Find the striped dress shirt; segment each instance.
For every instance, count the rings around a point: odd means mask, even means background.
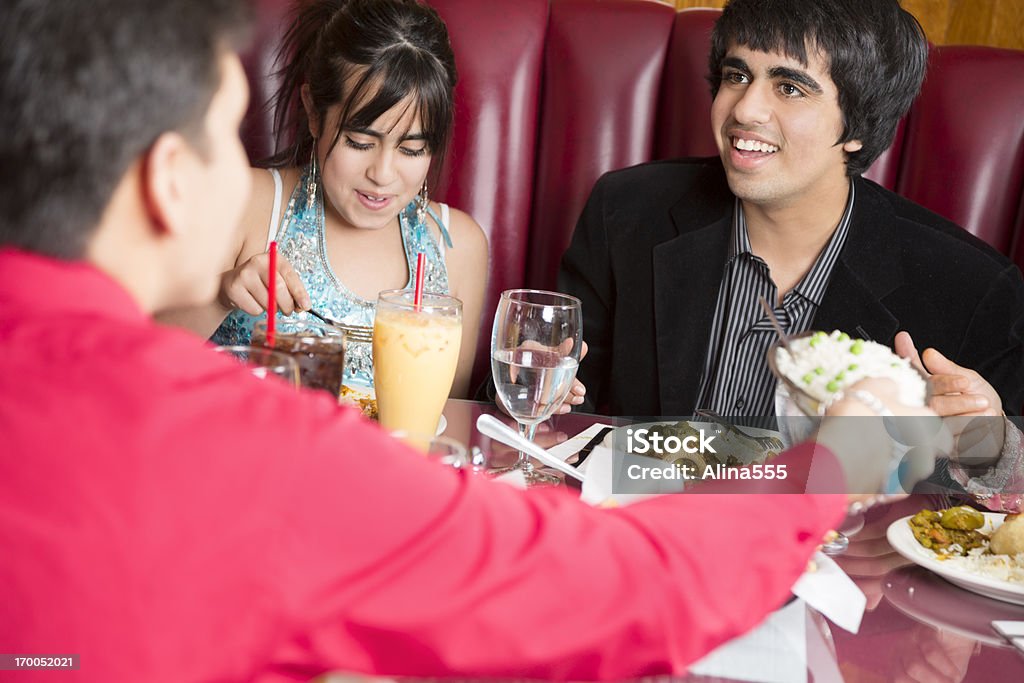
[[[794,335],[809,329],[825,292],[834,266],[847,238],[855,191],[851,180],[848,200],[837,228],[809,271],[778,304],[778,291],[765,261],[752,252],[742,204],[736,198],[732,226],[732,238],[716,306],[708,352],[704,363],[697,405],[728,416],[771,416],[775,414],[774,397],[776,382],[766,363],[766,352],[778,336],[759,302],[760,295],[773,306],[775,314],[787,334]]]

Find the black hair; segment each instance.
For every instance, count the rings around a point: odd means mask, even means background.
[[[920,23],[893,0],[732,0],[724,9],[713,30],[708,75],[713,97],[717,94],[722,78],[722,62],[731,44],[742,45],[758,51],[783,53],[807,65],[807,50],[818,50],[828,62],[829,73],[838,90],[838,100],[845,128],[836,144],[859,139],[863,144],[862,149],[847,154],[847,176],[862,174],[892,142],[900,119],[907,111],[920,90],[927,66],[928,44]]]
[[[416,0],[307,0],[297,2],[278,57],[283,82],[273,99],[277,152],[266,162],[273,166],[300,165],[311,155],[313,141],[300,95],[301,86],[307,83],[318,120],[324,123],[329,106],[342,105],[337,130],[333,132],[332,150],[345,128],[370,128],[373,122],[411,94],[418,112],[435,174],[443,164],[453,121],[453,91],[458,76],[446,26],[435,10]]]
[[[220,83],[220,58],[225,49],[237,49],[248,36],[248,3],[237,0],[4,0],[0,10],[0,159],[0,243],[65,259],[81,258],[114,190],[126,171],[165,131],[179,131],[204,154],[204,116]]]

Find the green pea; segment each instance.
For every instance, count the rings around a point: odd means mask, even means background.
[[[860,355],[863,351],[863,340],[858,339],[855,340],[850,348],[850,352],[855,355]]]
[[[814,376],[814,375],[810,373],[806,373],[802,378],[802,381],[806,384],[811,384],[813,380]]]
[[[824,374],[824,368],[820,366],[819,366],[813,369],[814,374],[819,375],[819,376]]]
[[[854,363],[855,364],[851,364],[847,367],[848,371],[853,371],[857,370],[859,366],[858,365]]]
[[[849,335],[844,332],[842,332],[838,335],[837,340],[840,341],[846,341],[850,339]]]
[[[839,387],[839,383],[835,381],[831,381],[826,385],[826,389],[830,392],[834,392],[838,391]]]

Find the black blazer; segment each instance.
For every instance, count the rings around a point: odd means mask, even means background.
[[[558,287],[583,301],[584,338],[591,349],[578,372],[588,391],[584,410],[635,416],[683,416],[693,414],[729,241],[734,200],[718,157],[654,162],[606,174],[598,180],[583,211],[561,265]],[[892,346],[896,332],[907,329],[920,350],[933,346],[957,363],[980,372],[1001,395],[1007,414],[1017,413],[1024,404],[1024,284],[1019,269],[1004,256],[953,223],[865,179],[856,178],[856,198],[847,239],[811,329],[838,329],[859,337],[858,326],[873,340]]]

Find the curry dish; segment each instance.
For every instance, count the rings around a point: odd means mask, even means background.
[[[971,508],[961,506],[938,511],[923,510],[914,515],[909,521],[912,532],[917,541],[924,547],[940,553],[966,555],[971,549],[987,547],[989,539],[987,535],[978,531],[985,523],[985,517],[979,512]]]

